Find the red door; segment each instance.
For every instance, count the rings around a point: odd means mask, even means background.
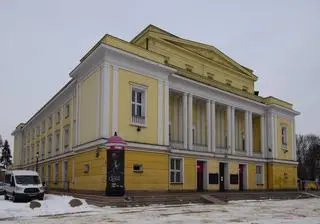
[[[204,162],[202,161],[197,161],[197,191],[202,191],[204,190],[203,186],[204,178]]]

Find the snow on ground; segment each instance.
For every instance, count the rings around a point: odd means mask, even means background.
[[[43,208],[36,208],[33,210],[29,208],[29,203],[14,203],[0,199],[0,222],[11,224],[16,223],[49,224],[48,223],[78,224],[113,223],[136,223],[143,224],[150,223],[154,224],[171,223],[191,224],[202,223],[243,223],[260,224],[287,223],[293,224],[298,223],[303,224],[307,223],[312,224],[320,223],[320,198],[308,199],[288,200],[244,201],[232,201],[225,205],[201,205],[197,204],[175,205],[156,205],[144,207],[118,208],[114,208],[108,207],[100,208],[84,204],[77,208],[72,208],[67,204],[72,197],[48,195],[42,203]]]
[[[82,212],[87,211],[91,211],[96,207],[88,205],[85,201],[80,199],[83,204],[81,206],[73,208],[69,205],[69,201],[74,198],[70,196],[63,196],[51,195],[49,194],[45,196],[43,201],[37,201],[41,203],[41,208],[30,209],[29,204],[31,203],[25,203],[21,202],[17,203],[13,203],[12,201],[8,201],[4,200],[4,196],[0,196],[0,221],[9,218],[18,218],[22,217],[24,218],[28,217],[41,216],[56,215],[68,213]]]

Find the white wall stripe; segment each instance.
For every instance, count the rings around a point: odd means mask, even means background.
[[[119,131],[118,128],[118,96],[119,92],[118,79],[118,73],[119,69],[118,66],[113,65],[113,93],[112,110],[112,131],[111,135],[115,134],[114,133]]]
[[[158,81],[158,144],[161,145],[163,144],[163,111],[163,81],[159,80]]]

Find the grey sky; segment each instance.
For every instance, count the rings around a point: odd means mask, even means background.
[[[301,112],[296,123],[296,132],[301,133],[311,133],[320,134],[320,126],[318,121],[320,72],[319,54],[320,50],[320,1],[315,0],[303,1],[284,0],[279,1],[222,1],[170,1],[68,1],[28,1],[0,0],[0,76],[1,80],[0,95],[1,108],[0,117],[0,134],[12,144],[14,139],[9,135],[19,122],[25,122],[51,98],[69,79],[68,73],[76,66],[83,55],[106,33],[119,37],[125,40],[130,40],[150,23],[182,37],[213,45],[238,62],[253,69],[259,78],[255,88],[264,96],[272,95],[293,103],[295,109]]]

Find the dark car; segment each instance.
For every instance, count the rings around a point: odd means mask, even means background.
[[[3,195],[4,193],[4,182],[2,181],[0,181],[0,195]]]

